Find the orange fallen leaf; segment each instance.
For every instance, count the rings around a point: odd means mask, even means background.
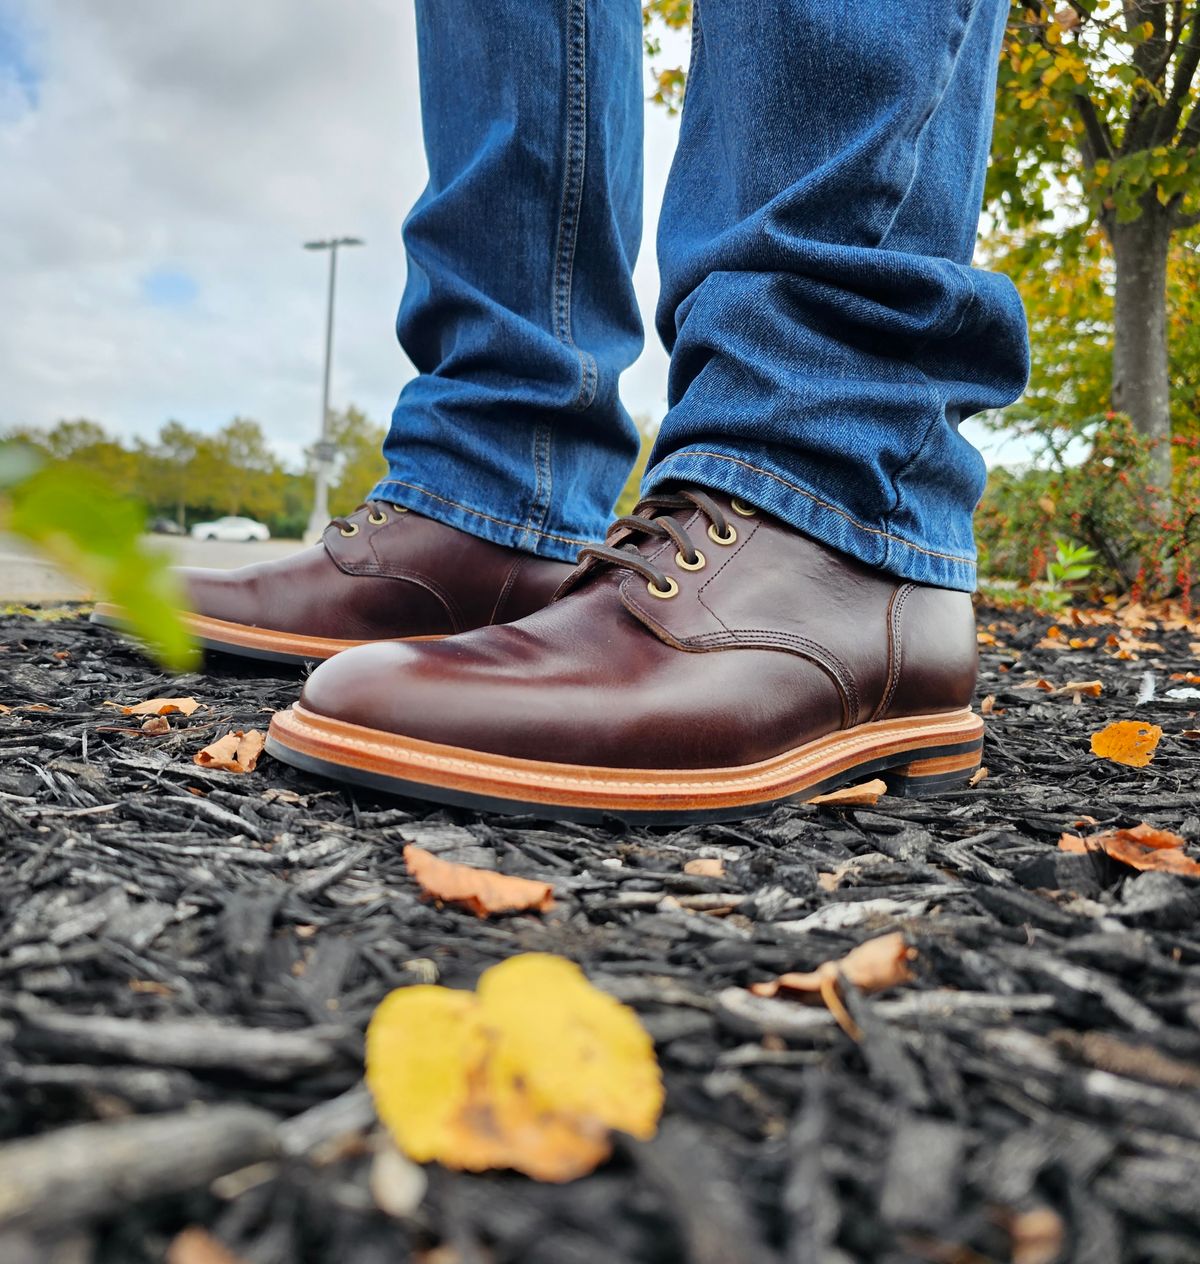
[[[995,645],[998,639],[991,633],[983,631],[977,631],[977,644],[985,646]]]
[[[1200,685],[1200,674],[1183,672],[1171,673],[1169,678],[1173,681],[1182,681],[1188,684],[1196,685]]]
[[[147,718],[143,723],[141,727],[141,732],[146,734],[155,735],[163,734],[171,731],[169,722],[163,715],[155,715]]]
[[[254,770],[265,745],[264,735],[258,729],[244,733],[239,730],[230,733],[207,746],[195,755],[194,762],[203,767],[220,769],[236,773],[246,773]]]
[[[1154,752],[1162,736],[1162,729],[1157,725],[1135,721],[1117,721],[1092,734],[1091,749],[1094,755],[1129,767],[1145,767],[1150,763]]]
[[[683,872],[689,875],[719,878],[725,875],[724,862],[718,858],[697,858],[686,861],[683,867]]]
[[[178,712],[186,717],[194,713],[200,705],[194,697],[180,697],[178,698],[153,698],[134,705],[125,705],[114,702],[107,702],[103,705],[117,707],[124,715],[162,716]]]
[[[409,844],[404,847],[403,856],[410,874],[427,894],[439,901],[462,904],[481,918],[495,913],[531,910],[545,912],[553,907],[552,887],[546,882],[501,874],[467,865],[442,860],[419,846]]]
[[[989,694],[982,699],[980,706],[981,714],[986,715],[992,714],[995,706],[995,695]]]
[[[885,782],[879,778],[857,785],[845,787],[826,794],[818,795],[806,801],[811,804],[838,806],[872,806],[877,803],[880,796],[886,793],[887,787]]]
[[[989,777],[989,771],[987,767],[981,765],[969,779],[967,784],[971,788],[973,788]]]
[[[1058,694],[1085,694],[1092,697],[1099,697],[1104,686],[1100,680],[1092,680],[1088,681],[1070,681],[1054,690]]]
[[[1086,853],[1101,850],[1113,859],[1140,871],[1153,870],[1189,877],[1200,877],[1200,864],[1182,851],[1186,840],[1177,834],[1142,823],[1135,827],[1111,830],[1083,837],[1064,833],[1059,840],[1059,848],[1065,852]]]
[[[243,1264],[242,1257],[236,1256],[205,1230],[198,1227],[191,1227],[180,1232],[169,1245],[166,1256],[166,1264]]]
[[[916,951],[908,946],[902,934],[896,932],[869,940],[853,949],[839,960],[823,962],[815,971],[786,973],[771,981],[751,985],[749,990],[757,996],[774,997],[781,991],[807,998],[818,998],[828,981],[843,976],[862,991],[877,991],[910,981],[912,976],[907,963],[916,957]]]
[[[1062,1219],[1053,1209],[1045,1206],[1038,1206],[1012,1213],[1008,1220],[1007,1228],[1011,1239],[1011,1264],[1054,1264],[1061,1259],[1066,1236],[1066,1228]],[[1077,24],[1079,20],[1073,9],[1069,11]]]

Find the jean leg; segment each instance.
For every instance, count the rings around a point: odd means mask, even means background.
[[[983,460],[957,429],[964,416],[1014,401],[1028,377],[1028,344],[1021,302],[1007,278],[970,267],[991,133],[996,68],[1008,0],[880,0],[867,10],[846,0],[696,0],[693,55],[679,149],[669,182],[657,243],[664,287],[656,319],[672,358],[668,410],[644,485],[648,489],[684,479],[742,495],[819,540],[902,577],[966,590],[975,584],[972,513],[985,481]]]
[[[641,24],[636,0],[416,0],[422,112],[430,182],[404,225],[408,277],[396,327],[401,342],[420,374],[401,392],[384,450],[390,475],[372,492],[485,538],[570,561],[582,544],[600,538],[637,452],[637,431],[618,400],[618,376],[639,354],[643,336],[631,279],[641,235],[642,167]]]

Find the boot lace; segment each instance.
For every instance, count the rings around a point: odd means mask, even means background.
[[[706,559],[683,525],[675,517],[664,516],[680,510],[696,509],[708,519],[707,537],[724,548],[737,542],[737,530],[711,495],[697,490],[686,490],[678,493],[649,496],[642,500],[633,514],[619,518],[613,523],[610,532],[624,529],[636,538],[614,545],[588,545],[580,551],[579,557],[630,570],[645,579],[652,595],[665,598],[674,596],[679,590],[677,581],[647,559],[637,548],[637,537],[668,540],[676,546],[675,563],[684,570],[701,570],[706,564]]]

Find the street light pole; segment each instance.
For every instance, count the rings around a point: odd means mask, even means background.
[[[345,246],[359,246],[365,243],[354,236],[306,242],[304,248],[311,251],[328,250],[330,258],[327,305],[322,406],[319,439],[314,449],[315,462],[314,503],[305,538],[309,544],[319,539],[329,519],[328,491],[336,450],[329,438],[331,369],[332,359],[334,312],[338,248]]]

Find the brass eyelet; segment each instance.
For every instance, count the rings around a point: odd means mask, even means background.
[[[705,568],[706,563],[706,559],[703,553],[699,550],[695,550],[696,556],[695,562],[689,563],[680,551],[676,553],[676,564],[682,569],[686,571],[699,571]]]
[[[731,498],[731,509],[737,514],[744,517],[752,517],[758,512],[756,508],[745,503],[737,498]]]
[[[351,523],[348,528],[344,527],[340,529],[340,534],[344,537],[350,538],[357,535],[360,529],[357,523]]]
[[[677,581],[670,577],[667,577],[667,587],[664,589],[659,589],[652,581],[647,583],[647,588],[650,594],[654,597],[665,600],[675,597],[679,593],[680,589]]]
[[[732,523],[727,523],[727,533],[723,536],[717,532],[715,524],[710,524],[708,528],[708,535],[717,545],[728,546],[736,543],[738,537],[737,532]]]
[[[401,514],[409,512],[407,507],[395,504],[391,504],[391,507],[396,513]]]
[[[373,512],[368,515],[368,522],[374,525],[381,525],[387,522],[388,518],[386,514],[381,512],[377,515]]]

